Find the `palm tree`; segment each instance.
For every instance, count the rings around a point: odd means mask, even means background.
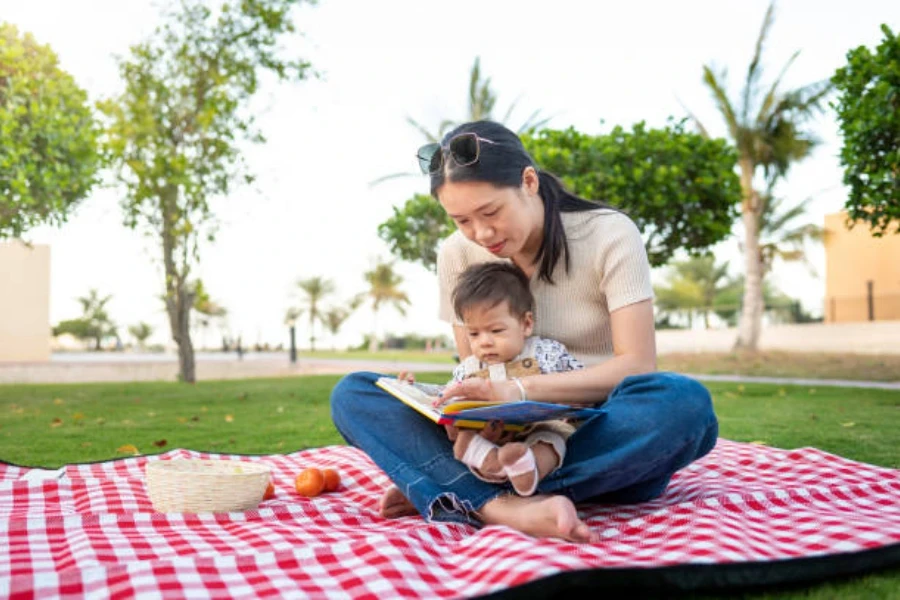
[[[343,324],[351,314],[352,309],[345,307],[331,307],[322,315],[322,322],[326,329],[332,337],[332,350],[334,350],[334,343],[333,339],[338,333]]]
[[[315,351],[315,335],[314,328],[316,322],[321,320],[322,316],[320,306],[321,301],[326,297],[334,292],[335,288],[332,281],[320,276],[316,276],[305,279],[298,280],[296,285],[302,291],[301,306],[298,313],[303,313],[307,315],[309,320],[310,336],[310,346],[312,351]]]
[[[410,116],[406,116],[406,121],[421,134],[427,142],[436,143],[440,141],[448,131],[462,122],[493,119],[493,113],[497,100],[497,94],[491,87],[491,77],[483,78],[480,68],[480,57],[476,57],[470,71],[470,76],[468,90],[468,111],[464,121],[445,119],[439,123],[437,130],[433,131]],[[518,127],[517,133],[531,133],[544,126],[550,118],[541,118],[539,109],[531,113],[527,119]],[[412,176],[421,177],[420,172],[402,172],[381,177],[373,181],[372,185],[394,178]],[[508,123],[517,104],[518,99],[509,106],[500,123]]]
[[[195,327],[200,331],[205,331],[212,325],[214,321],[220,321],[220,326],[227,314],[227,309],[222,306],[213,300],[206,289],[202,280],[197,279],[188,287],[193,293],[192,309],[198,316],[195,321]]]
[[[673,270],[668,281],[668,286],[655,288],[657,304],[662,311],[685,310],[699,310],[703,316],[705,328],[709,328],[709,314],[713,310],[718,296],[732,285],[732,281],[728,274],[727,262],[717,266],[714,255],[709,254],[691,258],[687,260],[674,262],[672,266]]]
[[[139,348],[143,350],[147,339],[153,334],[153,327],[143,321],[136,324],[129,326],[128,329],[129,334],[135,339]]]
[[[97,289],[90,289],[87,296],[76,298],[82,307],[83,319],[87,325],[87,334],[95,341],[95,349],[100,351],[103,339],[117,335],[117,328],[109,316],[106,306],[111,299],[111,295],[100,297]]]
[[[379,310],[385,305],[393,306],[400,314],[406,316],[405,307],[411,304],[407,294],[399,289],[403,281],[402,276],[395,272],[393,263],[379,260],[372,270],[365,272],[364,277],[370,288],[360,295],[360,299],[370,299],[373,313],[373,330],[369,345],[369,351],[374,352],[378,351],[377,323]]]
[[[761,216],[766,205],[754,187],[754,179],[760,169],[770,186],[778,179],[784,177],[792,164],[808,156],[818,142],[811,132],[803,128],[804,122],[820,109],[824,98],[832,86],[826,79],[782,93],[778,88],[785,73],[799,54],[795,53],[787,62],[778,76],[768,88],[763,88],[761,81],[762,71],[761,62],[764,43],[774,19],[774,2],[767,9],[740,96],[733,101],[727,96],[725,82],[726,72],[715,73],[710,66],[703,66],[703,81],[710,90],[717,108],[724,118],[729,135],[736,146],[742,191],[742,219],[745,235],[745,286],[736,348],[755,350],[758,346],[763,308],[763,270],[759,261]],[[691,114],[702,134],[708,135],[706,128]]]
[[[764,207],[760,217],[760,232],[759,259],[764,276],[771,272],[773,264],[776,259],[786,262],[803,262],[812,271],[812,266],[809,262],[805,250],[806,241],[821,241],[823,234],[823,227],[810,223],[796,225],[795,221],[805,216],[807,205],[813,198],[808,198],[795,206],[780,212],[782,200],[773,196],[770,190],[761,196]]]

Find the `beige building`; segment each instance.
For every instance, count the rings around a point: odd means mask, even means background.
[[[50,265],[50,248],[45,245],[28,246],[18,241],[0,242],[0,362],[15,362],[48,361],[50,357],[51,327],[49,319]]]
[[[825,229],[824,242],[826,265],[824,318],[826,322],[842,322],[900,320],[900,233],[889,233],[879,238],[873,236],[865,223],[859,223],[851,230],[845,225],[847,214],[842,212],[825,216]]]

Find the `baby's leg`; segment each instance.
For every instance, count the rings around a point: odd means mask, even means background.
[[[498,447],[475,431],[467,429],[460,429],[454,447],[454,456],[469,467],[473,474],[485,481],[496,483],[508,481],[503,466],[499,461]]]
[[[540,431],[529,435],[524,442],[512,442],[501,447],[498,456],[505,472],[517,493],[522,496],[531,496],[536,490],[538,483],[561,465],[565,456],[565,439],[557,433],[546,431]]]

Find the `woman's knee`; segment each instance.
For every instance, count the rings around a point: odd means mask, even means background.
[[[358,410],[359,400],[374,389],[374,382],[378,374],[367,372],[353,372],[341,378],[331,391],[330,402],[332,417],[336,423],[347,409]]]

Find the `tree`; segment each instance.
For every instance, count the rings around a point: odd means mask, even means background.
[[[21,236],[25,231],[40,224],[63,224],[80,200],[86,197],[95,183],[99,160],[97,146],[98,128],[85,93],[69,74],[59,68],[57,56],[49,46],[39,44],[30,33],[20,36],[16,26],[0,22],[0,171],[0,238]]]
[[[393,216],[378,226],[378,236],[388,244],[393,255],[403,260],[420,263],[433,272],[436,268],[436,243],[451,233],[456,227],[440,206],[430,195],[416,194],[400,208],[393,207]],[[492,120],[498,94],[491,88],[490,77],[483,77],[480,67],[480,60],[477,56],[470,71],[468,94],[468,111],[465,121]],[[420,132],[427,142],[439,142],[449,130],[462,122],[449,119],[442,120],[435,133],[411,117],[407,116],[407,122]],[[518,133],[532,133],[544,126],[549,119],[540,117],[540,111],[536,110],[517,128]],[[391,174],[376,180],[375,184],[393,178],[409,176],[422,177],[418,171]],[[508,123],[516,106],[517,101],[510,105],[500,122]]]
[[[830,89],[829,81],[820,81],[786,92],[779,91],[780,81],[800,52],[793,55],[773,82],[767,87],[762,86],[762,51],[768,32],[774,20],[774,3],[766,12],[742,90],[737,98],[731,100],[726,91],[726,71],[716,73],[711,66],[703,66],[703,80],[711,93],[737,151],[742,194],[741,211],[744,234],[745,268],[745,284],[740,322],[735,348],[755,350],[758,345],[763,309],[763,274],[759,259],[760,220],[764,207],[754,183],[759,170],[766,179],[769,187],[785,176],[792,164],[808,156],[818,142],[811,132],[804,129],[805,121],[818,111]],[[692,115],[702,134],[707,134],[707,129]]]
[[[197,279],[189,286],[193,297],[193,304],[192,308],[197,317],[194,321],[201,330],[205,330],[211,326],[214,321],[219,320],[220,327],[224,322],[227,314],[227,309],[213,300],[206,289],[205,285],[202,280]]]
[[[689,315],[696,310],[703,315],[705,329],[709,328],[709,314],[713,311],[717,297],[731,285],[732,281],[728,274],[728,263],[717,264],[712,253],[701,256],[692,257],[686,260],[674,262],[666,286],[655,286],[656,304],[661,311],[688,311]]]
[[[843,182],[851,191],[845,205],[851,222],[867,222],[876,237],[888,233],[893,223],[894,233],[900,233],[900,38],[884,23],[881,27],[885,37],[873,53],[863,45],[847,53],[847,65],[837,70],[832,80],[839,94],[832,106],[836,111],[843,139],[840,157],[844,170]]]
[[[759,197],[763,207],[760,217],[760,232],[759,257],[761,273],[764,278],[771,272],[775,260],[786,262],[803,262],[811,269],[805,250],[806,242],[822,240],[823,228],[812,223],[796,224],[796,220],[805,216],[807,206],[811,197],[792,207],[781,210],[783,200],[774,196],[770,189]]]
[[[336,336],[346,320],[348,319],[352,312],[352,308],[340,307],[331,307],[326,310],[322,316],[322,322],[326,329],[332,337]],[[334,349],[334,343],[332,343],[332,349]]]
[[[386,305],[393,306],[401,315],[405,315],[405,307],[411,303],[406,293],[398,289],[403,281],[402,276],[395,272],[393,263],[379,260],[372,270],[365,272],[364,277],[370,288],[360,295],[360,299],[370,300],[373,314],[373,333],[370,339],[369,346],[370,353],[378,350],[377,324],[379,310]]]
[[[139,348],[143,349],[145,347],[146,341],[153,334],[153,327],[143,321],[136,324],[129,326],[128,329],[129,334],[135,339]]]
[[[103,339],[117,336],[117,327],[108,314],[107,305],[111,299],[111,295],[101,297],[96,289],[90,289],[87,295],[77,299],[82,308],[82,316],[77,319],[65,320],[59,323],[53,330],[53,336],[68,334],[80,339],[93,341],[95,350],[101,350]]]
[[[411,262],[418,262],[431,271],[436,271],[437,245],[440,240],[450,235],[456,228],[454,223],[437,201],[431,195],[417,194],[400,209],[393,207],[394,215],[378,226],[378,234],[381,239],[388,243],[391,253],[398,258]]]
[[[195,303],[190,283],[192,268],[199,262],[199,240],[213,240],[216,222],[210,199],[228,195],[237,185],[254,180],[243,160],[240,144],[244,141],[259,143],[264,141],[246,107],[259,88],[261,71],[270,71],[280,80],[306,78],[310,67],[307,62],[281,58],[278,43],[281,37],[295,31],[289,11],[303,0],[226,0],[216,12],[201,0],[181,0],[179,12],[170,13],[151,39],[131,47],[130,57],[119,64],[126,91],[100,105],[106,119],[105,150],[126,193],[122,205],[128,227],[146,226],[159,240],[165,275],[165,298],[172,336],[179,349],[180,380],[195,382],[194,352],[190,335],[190,312]]]
[[[297,281],[297,286],[303,294],[301,299],[302,305],[297,311],[297,316],[304,314],[308,316],[311,351],[315,351],[315,323],[323,319],[321,304],[322,300],[335,292],[334,284],[332,281],[320,276],[316,276],[306,279],[301,279]]]
[[[729,233],[736,214],[735,207],[740,198],[739,182],[734,173],[735,155],[723,140],[713,140],[684,130],[684,122],[671,122],[666,128],[650,130],[642,123],[635,124],[630,132],[619,126],[606,135],[587,135],[570,128],[562,131],[544,130],[535,136],[523,136],[525,147],[540,167],[559,176],[569,189],[585,198],[602,201],[627,213],[643,233],[650,263],[655,266],[665,264],[679,248],[699,252],[724,239]]]

